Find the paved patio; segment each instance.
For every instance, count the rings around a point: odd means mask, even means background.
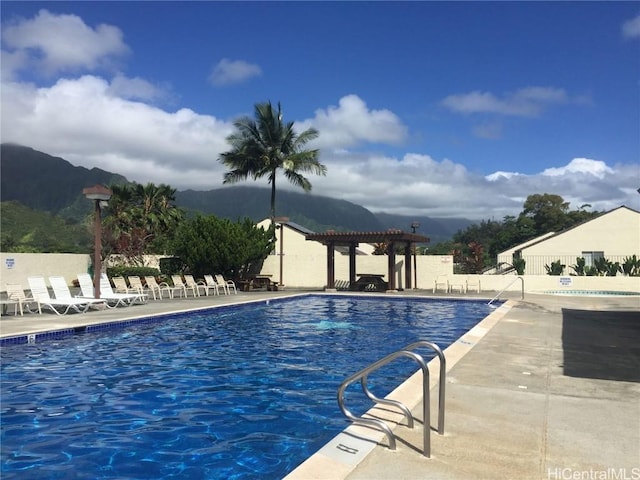
[[[394,429],[398,448],[393,452],[386,447],[386,440],[370,430],[350,428],[347,437],[341,434],[291,474],[288,479],[495,479],[640,479],[640,299],[636,297],[567,297],[530,294],[523,301],[516,295],[447,351],[446,419],[444,436],[431,432],[431,459],[422,455],[422,424],[420,384],[415,377],[393,393],[410,406],[419,421],[414,431],[400,425]],[[155,301],[140,306],[62,316],[51,315],[3,316],[0,320],[0,337],[8,337],[173,312],[284,296],[302,292],[243,292],[238,295]],[[431,426],[435,428],[437,415],[437,389],[432,389]],[[388,410],[377,409],[371,413],[394,423],[399,421]],[[412,295],[432,296],[428,291],[407,292]]]

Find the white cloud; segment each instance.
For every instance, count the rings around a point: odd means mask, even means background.
[[[577,158],[560,167],[546,169],[536,174],[526,175],[515,172],[495,172],[486,176],[467,170],[464,166],[449,159],[438,160],[424,153],[406,153],[402,157],[384,156],[363,151],[355,153],[339,148],[345,145],[378,143],[385,138],[380,130],[382,124],[397,132],[390,139],[401,139],[405,130],[398,118],[390,112],[370,111],[358,97],[351,96],[341,100],[340,107],[321,109],[316,117],[328,130],[320,159],[328,168],[327,177],[311,177],[313,193],[352,201],[373,211],[437,217],[463,217],[475,219],[499,218],[518,214],[527,195],[537,193],[557,193],[574,207],[587,203],[597,210],[605,210],[625,204],[637,209],[638,166],[634,165],[609,165],[601,160]],[[30,84],[4,83],[1,92],[3,124],[2,141],[20,143],[89,168],[97,167],[120,174],[140,183],[166,183],[180,190],[190,189],[203,190],[222,188],[223,167],[216,158],[229,148],[225,139],[233,130],[232,124],[186,109],[169,112],[145,103],[116,96],[113,84],[97,76],[85,76],[75,79],[62,79],[50,87],[37,88]],[[347,137],[331,134],[348,120],[368,126],[381,136],[351,128]],[[278,179],[279,188],[297,190],[282,179]],[[266,180],[248,184],[267,188]]]
[[[440,102],[443,106],[455,112],[464,114],[487,113],[511,116],[537,117],[552,105],[563,104],[572,101],[576,102],[585,100],[571,100],[563,89],[552,87],[539,87],[534,86],[520,89],[514,92],[506,93],[500,98],[492,93],[476,91],[464,94],[449,95]]]
[[[51,75],[61,72],[96,70],[100,68],[111,67],[116,59],[128,53],[129,49],[123,40],[123,34],[119,28],[103,24],[99,25],[94,29],[85,24],[81,18],[75,15],[57,15],[41,9],[33,19],[21,19],[3,24],[2,35],[3,49],[15,54],[26,55],[29,59],[12,66],[19,69],[28,68]]]
[[[2,77],[2,141],[26,145],[88,168],[99,167],[142,183],[166,183],[178,189],[208,190],[222,187],[224,168],[216,159],[229,148],[225,138],[234,130],[231,123],[184,108],[171,112],[154,105],[168,96],[169,89],[142,78],[117,74],[110,80],[97,75],[61,78],[46,87],[18,81],[21,73],[36,70],[50,74],[73,71],[88,72],[110,66],[129,51],[118,28],[106,25],[91,28],[75,15],[54,15],[43,9],[32,20],[19,20],[3,24]],[[575,206],[590,203],[594,209],[610,209],[625,203],[635,208],[638,173],[636,165],[610,165],[600,160],[575,158],[564,166],[546,169],[532,176],[511,172],[495,172],[484,177],[449,159],[437,160],[424,153],[407,153],[398,158],[369,152],[371,146],[404,144],[408,137],[408,128],[397,114],[387,109],[371,109],[361,97],[351,93],[339,99],[338,104],[318,108],[313,117],[296,122],[296,129],[317,128],[321,134],[313,146],[321,149],[321,161],[329,167],[327,177],[311,177],[314,193],[352,201],[375,211],[436,217],[499,218],[521,212],[523,198],[532,193],[558,193]],[[499,97],[485,91],[447,97],[442,104],[457,112],[536,116],[552,105],[574,102],[562,88],[528,87]],[[223,60],[214,69],[210,80],[217,85],[236,83],[261,74],[261,67],[242,61]],[[476,126],[475,134],[484,138],[500,138],[501,123],[489,122]],[[295,189],[282,179],[278,179],[279,188]],[[268,187],[266,181],[248,184]]]
[[[153,102],[157,100],[161,100],[168,97],[169,94],[165,88],[157,86],[139,77],[129,78],[123,75],[119,74],[112,79],[108,89],[108,93],[116,97],[120,97],[124,99],[133,100],[139,100]]]
[[[622,26],[622,31],[623,37],[628,38],[636,38],[640,37],[640,14],[634,18],[624,22]]]
[[[47,89],[16,83],[4,84],[2,90],[2,119],[11,118],[10,122],[3,121],[2,141],[23,144],[53,155],[59,155],[77,165],[101,168],[125,175],[128,179],[144,182],[155,177],[178,188],[215,188],[221,185],[223,169],[217,160],[217,155],[228,148],[225,139],[233,129],[231,124],[185,109],[168,112],[141,102],[136,102],[115,96],[111,85],[104,79],[93,76],[84,76],[78,79],[63,79]]]
[[[300,132],[310,127],[316,128],[320,134],[314,145],[319,148],[339,149],[357,146],[362,143],[400,144],[407,138],[407,128],[395,114],[389,110],[371,110],[362,99],[355,95],[348,95],[341,98],[338,105],[316,110],[314,118],[295,123]]]
[[[258,65],[249,63],[242,60],[231,60],[224,58],[218,64],[214,66],[208,80],[215,86],[224,86],[243,82],[253,77],[260,76],[262,75],[262,69]]]
[[[607,166],[605,162],[583,158],[575,158],[568,164],[562,167],[545,169],[541,174],[547,176],[562,176],[570,174],[586,174],[594,176],[601,179],[605,177],[605,175],[614,173],[614,170]]]

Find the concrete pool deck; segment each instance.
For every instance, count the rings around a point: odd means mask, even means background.
[[[394,428],[397,450],[388,450],[385,437],[378,446],[372,441],[381,438],[375,431],[363,429],[353,431],[346,442],[334,439],[287,477],[291,479],[523,479],[640,479],[640,299],[636,297],[575,297],[528,294],[520,301],[520,295],[506,294],[511,300],[488,317],[447,351],[446,410],[445,433],[442,437],[433,431],[431,437],[431,459],[422,455],[422,431],[421,384],[414,377],[393,393],[412,407],[418,424],[413,431],[402,425]],[[23,317],[11,315],[0,317],[0,337],[9,337],[200,308],[286,296],[306,292],[286,291],[282,292],[251,292],[228,296],[152,301],[145,305],[63,316],[27,314]],[[436,386],[431,393],[431,427],[437,426],[437,390]],[[379,409],[371,413],[394,423],[399,421],[387,410]],[[433,297],[428,291],[413,291],[406,294]],[[455,294],[437,297],[461,297]],[[479,298],[492,298],[486,293]]]

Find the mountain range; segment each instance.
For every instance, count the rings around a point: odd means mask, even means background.
[[[81,193],[83,188],[97,184],[120,184],[129,182],[124,176],[97,168],[89,169],[73,165],[63,158],[55,157],[28,147],[12,144],[1,144],[0,149],[0,200],[4,202],[13,201],[35,210],[58,216],[68,222],[77,222],[91,211],[91,205]],[[359,205],[343,200],[279,189],[276,195],[276,210],[278,216],[283,216],[313,231],[321,232],[330,229],[341,231],[378,231],[394,228],[410,231],[412,222],[418,222],[417,232],[430,237],[432,244],[448,240],[457,232],[474,223],[470,220],[454,218],[433,218],[425,216],[406,216],[372,212]],[[176,192],[176,205],[186,210],[188,214],[203,213],[233,220],[247,217],[257,222],[269,217],[270,189],[250,186],[234,186],[204,191],[185,190]]]

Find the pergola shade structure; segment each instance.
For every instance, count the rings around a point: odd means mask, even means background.
[[[390,230],[382,232],[344,232],[328,231],[324,233],[312,233],[305,236],[307,241],[317,241],[327,246],[327,289],[335,289],[335,250],[337,246],[349,246],[349,284],[354,284],[356,280],[356,249],[359,243],[386,244],[388,260],[388,290],[396,290],[395,269],[396,246],[404,246],[405,282],[406,288],[411,288],[412,283],[411,260],[411,244],[416,243],[427,243],[431,240],[425,236],[419,234],[404,232],[400,230]]]

